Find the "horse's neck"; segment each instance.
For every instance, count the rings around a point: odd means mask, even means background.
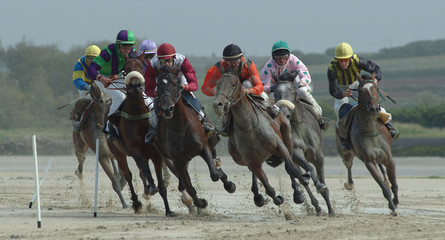
[[[294,122],[302,122],[306,118],[305,114],[309,111],[306,110],[306,112],[302,103],[298,100],[293,102],[295,107],[291,116],[291,121]]]
[[[250,103],[246,96],[243,96],[239,102],[233,105],[232,104],[231,110],[235,123],[239,126],[244,129],[244,128],[253,127],[258,124],[258,119],[259,109],[255,109],[258,111],[255,111],[253,104]]]
[[[93,101],[93,116],[96,120],[96,121],[99,125],[103,125],[104,121],[104,119],[105,107],[96,102]]]
[[[378,115],[374,116],[368,113],[368,111],[361,106],[357,106],[358,108],[356,112],[355,116],[362,132],[367,133],[375,133],[378,126]]]
[[[124,99],[125,103],[122,107],[122,111],[123,111],[129,114],[139,114],[148,112],[148,110],[145,106],[145,102],[143,97],[142,96],[140,97],[130,96],[132,95],[128,94],[126,99],[125,100]]]
[[[188,114],[189,114],[189,109],[188,111],[187,107],[182,100],[181,96],[174,108],[173,117],[169,119],[165,119],[165,120],[168,124],[170,128],[174,128],[183,129],[188,123],[188,121],[192,121],[191,120]]]

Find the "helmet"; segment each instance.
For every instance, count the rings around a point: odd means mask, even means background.
[[[275,56],[280,56],[285,55],[290,53],[290,50],[288,45],[287,42],[281,40],[274,43],[272,49],[272,55]]]
[[[92,57],[96,57],[100,54],[101,50],[98,46],[94,45],[90,45],[90,46],[86,48],[85,53],[86,56]]]
[[[148,54],[152,54],[157,52],[157,47],[154,41],[150,40],[144,40],[141,44],[139,48],[140,52],[141,50],[141,54],[143,53]]]
[[[226,46],[223,51],[223,58],[226,59],[235,59],[240,58],[243,54],[239,46],[238,46],[234,44],[229,44],[231,45]]]
[[[169,59],[173,57],[175,57],[176,53],[175,49],[171,44],[167,43],[162,43],[157,50],[157,55],[159,59]]]
[[[119,44],[123,44],[134,45],[135,43],[135,38],[133,32],[128,30],[121,30],[118,34],[116,39],[116,43]]]
[[[353,51],[351,46],[348,43],[342,42],[335,48],[335,57],[338,59],[345,59],[349,58],[353,55]]]

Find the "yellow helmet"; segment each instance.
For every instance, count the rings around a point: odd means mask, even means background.
[[[353,53],[352,47],[347,43],[343,42],[342,41],[335,49],[335,57],[338,59],[346,59],[352,57]]]
[[[85,53],[86,56],[97,57],[100,53],[101,51],[99,47],[95,45],[90,45],[90,46],[86,48]]]

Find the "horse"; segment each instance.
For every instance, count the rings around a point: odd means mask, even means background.
[[[190,176],[188,170],[188,165],[192,158],[199,155],[203,158],[209,168],[211,179],[215,182],[219,180],[223,182],[225,190],[230,193],[235,192],[236,186],[233,182],[229,181],[226,175],[220,166],[215,166],[216,162],[216,151],[215,147],[219,140],[218,135],[214,133],[209,136],[206,133],[194,109],[184,103],[181,91],[181,84],[169,68],[163,67],[157,78],[158,105],[161,113],[158,119],[158,134],[154,144],[161,154],[167,159],[173,163],[176,170],[176,175],[180,183],[179,190],[181,191],[185,188],[188,194],[192,197],[194,205],[199,209],[205,209],[208,204],[206,200],[202,198],[198,198],[197,193],[191,182]]]
[[[123,208],[129,208],[122,195],[121,191],[125,185],[125,179],[121,178],[118,170],[113,160],[115,158],[108,147],[105,134],[103,132],[104,121],[103,118],[111,103],[111,98],[106,93],[102,92],[97,84],[92,80],[90,94],[92,100],[85,98],[83,98],[77,101],[74,108],[71,112],[71,120],[77,125],[73,131],[73,141],[75,149],[75,153],[78,161],[78,166],[75,172],[79,179],[83,179],[83,166],[85,159],[85,154],[89,147],[94,153],[96,150],[96,139],[99,139],[99,162],[112,183],[112,187],[119,197]],[[80,126],[77,122],[78,116],[83,113],[80,123]]]
[[[336,143],[337,149],[348,171],[348,180],[345,184],[345,189],[352,190],[354,186],[351,169],[355,155],[362,160],[370,173],[382,190],[384,196],[388,202],[388,206],[391,211],[393,216],[398,216],[397,207],[399,202],[398,195],[398,187],[396,179],[396,170],[395,163],[392,157],[392,144],[390,135],[388,130],[378,118],[380,113],[378,86],[373,80],[363,80],[359,77],[358,98],[358,104],[337,124],[336,139]],[[348,136],[351,143],[351,150],[347,151],[342,150],[341,146],[339,133],[340,127],[345,127],[343,122],[349,120],[350,124]],[[388,186],[376,166],[383,165],[386,169],[387,176],[391,185],[392,186]],[[395,196],[391,200],[391,194]],[[381,171],[384,176],[385,171]]]
[[[297,178],[307,181],[303,177],[298,168],[293,165],[290,154],[293,149],[293,143],[291,135],[291,128],[289,122],[281,112],[274,120],[261,108],[245,94],[241,81],[233,71],[226,71],[216,83],[217,90],[213,105],[214,110],[217,115],[229,114],[232,124],[227,124],[228,128],[228,150],[234,161],[238,164],[243,166],[247,166],[252,173],[252,185],[251,190],[254,195],[254,204],[259,207],[264,206],[265,202],[264,198],[259,192],[257,180],[261,181],[266,190],[266,194],[271,197],[275,205],[280,205],[284,202],[284,198],[276,193],[273,187],[269,184],[268,179],[262,167],[265,160],[274,154],[284,159],[286,172],[291,176],[294,193],[294,202],[299,204],[304,202],[304,198],[299,189],[298,183],[293,178]]]
[[[119,140],[108,138],[108,145],[116,158],[120,168],[123,172],[129,186],[133,203],[132,207],[135,212],[139,212],[142,206],[134,189],[132,182],[132,174],[128,166],[126,156],[131,156],[135,161],[142,174],[140,175],[144,183],[144,189],[148,195],[153,195],[159,192],[164,202],[165,212],[165,216],[176,216],[170,209],[167,197],[167,190],[165,186],[162,172],[163,168],[163,158],[151,144],[145,144],[144,140],[149,128],[149,123],[148,118],[150,113],[145,103],[142,85],[144,81],[142,66],[142,62],[138,59],[127,59],[124,68],[125,80],[126,98],[117,111],[115,115],[111,115],[109,118],[118,128],[120,135]],[[150,158],[154,166],[158,182],[158,186],[155,185],[148,163]],[[148,182],[148,187],[145,183],[146,179]]]
[[[324,158],[322,150],[322,136],[320,127],[317,121],[311,112],[304,107],[305,103],[298,98],[297,89],[293,82],[297,74],[284,73],[279,77],[273,76],[277,83],[274,92],[274,97],[277,105],[284,114],[290,121],[294,148],[292,154],[292,158],[294,162],[310,173],[317,191],[322,194],[327,206],[329,215],[333,217],[334,213],[329,198],[329,191],[326,185],[324,175]],[[313,195],[308,185],[303,184],[310,197],[312,205],[315,207],[317,214],[321,214],[321,209],[316,198]],[[313,166],[307,162],[312,163],[316,169],[316,175]]]

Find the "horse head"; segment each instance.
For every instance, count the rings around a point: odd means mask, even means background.
[[[125,83],[127,91],[127,94],[136,97],[141,97],[143,96],[142,89],[142,85],[144,84],[145,80],[143,76],[140,72],[136,71],[132,71],[127,74],[126,74],[124,83]]]
[[[274,96],[276,104],[287,118],[290,119],[292,113],[295,108],[295,104],[298,98],[297,89],[293,83],[296,77],[296,73],[294,74],[289,73],[281,74],[279,78],[274,74],[272,74],[273,79],[275,80],[276,84],[274,88]]]
[[[123,70],[124,71],[124,75],[126,75],[131,72],[134,71],[136,71],[143,75],[144,74],[143,70],[142,61],[138,58],[131,58],[127,57],[126,59],[125,57],[125,62]]]
[[[214,110],[217,115],[221,115],[228,112],[231,106],[236,103],[244,96],[243,91],[242,85],[239,79],[236,74],[232,71],[226,71],[217,82],[216,85],[217,93],[216,91],[215,99],[213,105]]]
[[[364,80],[360,82],[358,89],[358,107],[364,109],[372,115],[375,116],[379,116],[380,110],[380,106],[378,100],[379,97],[377,84],[372,80]]]
[[[173,117],[173,114],[176,103],[178,102],[181,96],[180,90],[182,89],[180,82],[177,80],[176,76],[172,73],[170,68],[166,66],[163,66],[157,80],[157,90],[159,102],[159,106],[162,113],[163,117],[169,119]]]

